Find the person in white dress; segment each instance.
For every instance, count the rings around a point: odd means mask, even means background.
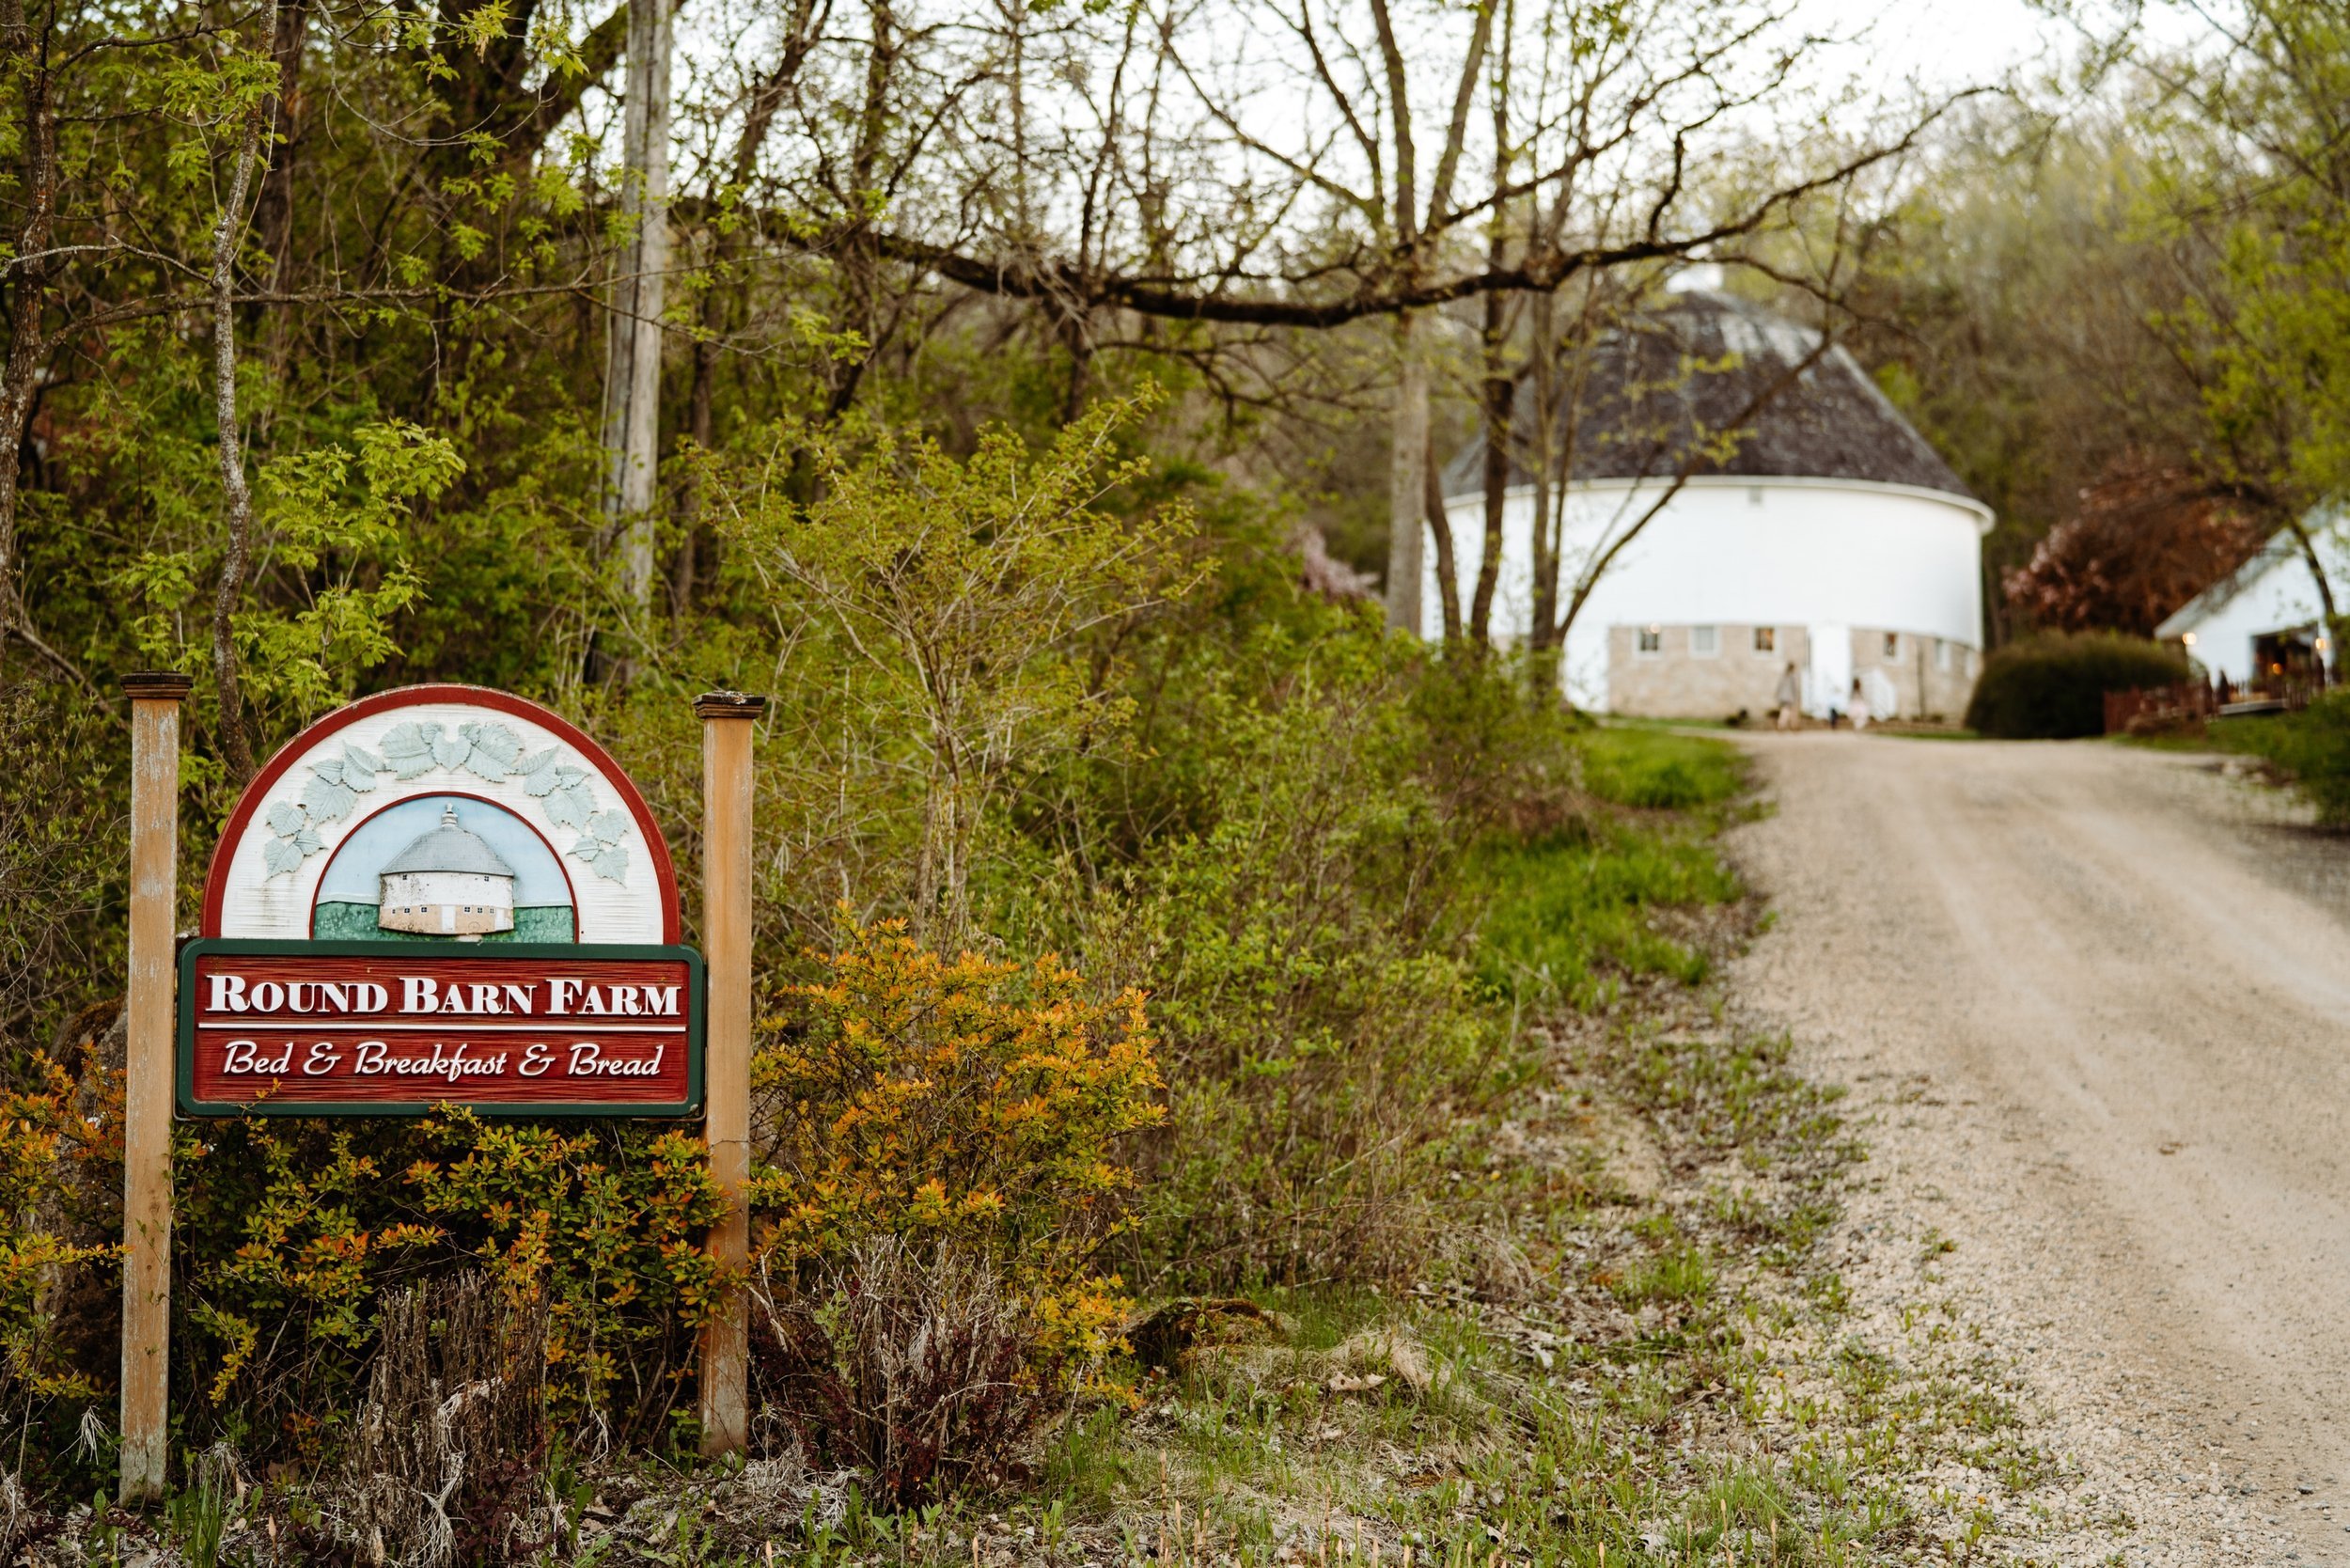
[[[1796,665],[1790,660],[1786,665],[1776,689],[1777,729],[1791,732],[1799,727],[1801,713],[1802,684],[1800,673]]]
[[[1856,678],[1853,682],[1848,704],[1848,713],[1855,731],[1865,730],[1871,720],[1871,710],[1867,695],[1861,682]]]

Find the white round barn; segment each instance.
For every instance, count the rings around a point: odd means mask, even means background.
[[[381,930],[474,937],[514,930],[514,871],[479,836],[462,826],[453,805],[445,808],[439,824],[415,839],[382,868],[378,923]]]
[[[1577,705],[1624,714],[1713,718],[1768,712],[1791,663],[1800,677],[1806,712],[1844,708],[1857,681],[1879,716],[1959,715],[1971,690],[1982,643],[1982,539],[1994,518],[1840,345],[1812,360],[1818,334],[1716,289],[1680,289],[1594,345],[1582,368],[1563,369],[1554,416],[1552,530],[1559,558],[1561,608],[1584,567],[1653,508],[1654,515],[1598,578],[1565,641],[1563,676]],[[1492,623],[1497,641],[1519,642],[1533,625],[1536,411],[1531,377],[1520,384]],[[1446,469],[1443,503],[1454,541],[1460,604],[1471,604],[1485,534],[1484,447],[1480,438]],[[1425,635],[1442,635],[1440,591],[1433,563],[1423,597]],[[1779,388],[1740,430],[1740,418],[1772,387]]]

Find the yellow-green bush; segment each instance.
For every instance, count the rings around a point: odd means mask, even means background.
[[[620,1437],[657,1440],[690,1389],[694,1332],[721,1281],[702,1237],[724,1209],[699,1137],[659,1122],[494,1123],[457,1111],[415,1121],[241,1120],[180,1137],[175,1179],[182,1335],[174,1369],[187,1428],[229,1435],[260,1455],[324,1453],[360,1394],[384,1289],[421,1278],[484,1269],[511,1301],[545,1300],[549,1396],[559,1417],[599,1414]]]
[[[118,1249],[112,1246],[76,1243],[61,1232],[66,1165],[90,1129],[74,1112],[72,1077],[46,1057],[36,1058],[37,1085],[22,1090],[0,1087],[0,1409],[32,1419],[36,1406],[56,1399],[87,1399],[96,1393],[95,1380],[62,1361],[53,1341],[55,1295],[72,1272],[110,1260]]]
[[[784,1274],[885,1235],[985,1259],[1011,1282],[1034,1320],[1040,1355],[1056,1362],[1096,1360],[1112,1347],[1124,1309],[1117,1279],[1094,1270],[1096,1251],[1120,1222],[1120,1200],[1133,1181],[1120,1144],[1163,1118],[1153,1038],[1139,992],[1095,1002],[1075,972],[1050,955],[1026,964],[965,954],[950,959],[916,944],[895,921],[849,928],[822,981],[791,990],[791,1010],[770,1020],[753,1071],[767,1143],[751,1184],[760,1260]]]

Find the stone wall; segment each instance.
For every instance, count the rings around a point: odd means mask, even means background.
[[[1981,658],[1975,649],[1934,637],[1871,628],[1854,630],[1852,662],[1856,677],[1870,669],[1881,670],[1891,682],[1899,695],[1899,717],[1958,721],[1966,711]]]
[[[1608,708],[1629,717],[1727,718],[1742,710],[1759,720],[1774,709],[1778,680],[1789,662],[1807,671],[1812,654],[1806,626],[1769,627],[1773,648],[1757,650],[1755,625],[1725,623],[1716,627],[1715,652],[1697,651],[1696,627],[1668,624],[1654,628],[1658,648],[1645,652],[1637,647],[1641,628],[1621,625],[1608,628]],[[1908,633],[1893,633],[1890,650],[1883,629],[1856,628],[1851,632],[1853,676],[1877,669],[1894,683],[1900,717],[1957,720],[1963,715],[1980,663],[1980,653],[1965,645]]]
[[[1652,654],[1637,650],[1638,628],[1614,625],[1608,632],[1608,706],[1612,713],[1631,716],[1726,718],[1743,710],[1759,719],[1774,710],[1779,678],[1791,661],[1801,670],[1809,666],[1810,651],[1807,629],[1800,626],[1769,628],[1773,648],[1757,651],[1754,625],[1724,623],[1716,627],[1716,651],[1710,655],[1692,651],[1692,627],[1667,624],[1656,629],[1660,648]]]

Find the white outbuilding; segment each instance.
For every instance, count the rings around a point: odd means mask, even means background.
[[[1982,641],[1981,541],[1994,518],[1841,346],[1815,358],[1819,334],[1715,288],[1680,288],[1598,345],[1569,382],[1581,389],[1555,416],[1558,485],[1549,509],[1562,608],[1579,574],[1649,511],[1654,514],[1597,578],[1565,641],[1562,670],[1570,698],[1588,709],[1626,714],[1712,717],[1769,712],[1789,666],[1799,674],[1805,710],[1818,716],[1845,706],[1857,681],[1878,716],[1959,715],[1972,689]],[[1492,625],[1498,641],[1524,639],[1533,623],[1536,490],[1531,470],[1535,411],[1530,380],[1520,384]],[[1462,606],[1471,604],[1482,553],[1485,502],[1481,438],[1448,466],[1444,488]],[[1423,597],[1426,635],[1441,635],[1441,606],[1433,566]],[[1739,429],[1762,392],[1779,389]]]
[[[2211,585],[2155,629],[2156,638],[2179,642],[2210,679],[2223,679],[2238,690],[2311,674],[2321,659],[2330,664],[2323,623],[2323,604],[2308,555],[2292,529],[2281,529],[2233,572]],[[2339,608],[2350,603],[2350,545],[2344,544],[2333,512],[2319,512],[2303,523]]]
[[[377,924],[380,930],[472,939],[514,930],[514,871],[480,836],[462,826],[454,806],[446,806],[437,825],[414,840],[382,867]]]

